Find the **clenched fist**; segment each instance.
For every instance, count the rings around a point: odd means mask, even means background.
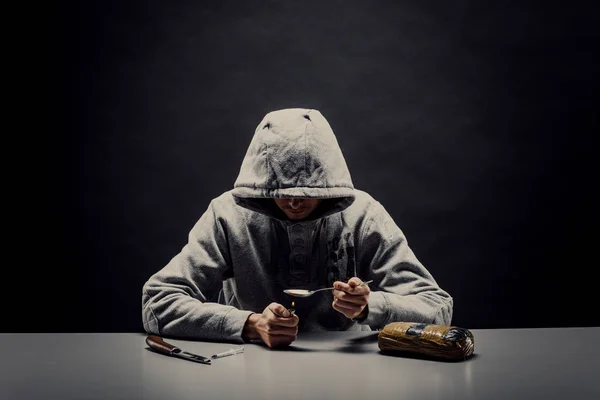
[[[297,338],[299,317],[290,313],[283,305],[273,302],[263,310],[262,314],[254,313],[249,316],[244,327],[242,337],[245,339],[261,339],[269,348],[280,347],[284,347],[289,345]]]

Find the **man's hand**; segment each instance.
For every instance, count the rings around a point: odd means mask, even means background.
[[[242,335],[244,339],[261,339],[269,348],[289,346],[296,339],[298,331],[298,325],[299,319],[297,315],[292,315],[283,305],[273,302],[263,310],[262,314],[255,313],[250,315],[246,322]]]
[[[363,281],[355,276],[346,283],[339,281],[334,282],[334,288],[333,293],[334,299],[332,305],[334,309],[349,318],[358,318],[364,316],[365,308],[368,303],[368,299],[370,292],[368,285],[359,286]]]

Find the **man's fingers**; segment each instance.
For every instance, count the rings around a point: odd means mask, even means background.
[[[353,288],[346,283],[339,281],[337,281],[333,283],[334,289],[341,291],[349,291]]]
[[[357,277],[353,277],[348,281],[348,285],[353,288],[358,287],[362,282],[363,281],[359,278]]]
[[[286,327],[274,325],[270,325],[268,332],[270,336],[288,336],[293,337],[297,336],[298,330],[297,326],[295,327]]]
[[[293,315],[293,316],[285,318],[275,316],[269,319],[269,323],[272,325],[287,327],[293,327],[297,326],[299,321],[299,317],[297,315]]]
[[[340,306],[339,302],[335,301],[334,300],[333,306],[334,310],[338,311],[339,312],[348,318],[353,318],[358,315],[362,312],[362,308],[360,307],[353,306],[353,307],[346,308],[342,306]]]
[[[349,293],[337,290],[333,290],[333,296],[343,301],[345,301],[351,303],[360,304],[358,305],[366,304],[367,300],[367,298],[365,295],[369,293],[369,292],[362,294],[349,294]]]
[[[361,295],[370,293],[370,289],[367,285],[359,286],[363,281],[355,277],[350,279],[348,283],[346,283],[339,281],[334,282],[334,290],[337,290],[356,295]]]
[[[338,308],[351,311],[355,311],[361,309],[363,305],[361,304],[351,303],[343,301],[340,300],[336,298],[333,302],[334,308]]]
[[[291,313],[282,305],[278,303],[272,303],[267,307],[275,316],[287,318],[291,316]]]

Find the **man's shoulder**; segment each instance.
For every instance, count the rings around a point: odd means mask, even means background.
[[[234,199],[232,193],[231,195],[231,190],[228,190],[213,198],[210,203],[214,207],[222,208],[223,207],[227,207],[225,208],[232,207],[237,207],[237,206]]]
[[[213,203],[224,204],[235,204],[232,193],[232,190],[228,190],[217,196],[212,200]]]
[[[354,189],[355,197],[353,204],[349,207],[348,211],[353,212],[366,212],[380,205],[378,201],[372,196],[368,193],[362,190]]]
[[[210,204],[213,210],[216,214],[220,214],[230,216],[238,212],[239,208],[236,204],[230,189],[229,191],[224,192],[211,200]]]
[[[355,196],[355,200],[347,209],[343,211],[344,217],[348,223],[361,223],[371,218],[380,212],[381,204],[373,196],[366,192],[361,190],[356,189],[354,190]]]
[[[230,221],[243,220],[247,223],[251,220],[255,220],[265,218],[262,214],[248,209],[237,204],[236,200],[232,193],[232,190],[229,190],[212,199],[210,206],[217,217]]]

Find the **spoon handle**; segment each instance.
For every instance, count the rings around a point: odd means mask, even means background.
[[[312,293],[324,290],[330,290],[335,288],[333,287],[327,287],[329,288],[324,288],[316,289],[310,292]]]
[[[368,281],[363,282],[357,286],[361,287],[373,282],[373,280],[370,280]],[[327,290],[334,289],[334,287],[330,287],[328,288],[323,288],[317,289],[311,292],[314,292],[312,293],[323,290]]]

